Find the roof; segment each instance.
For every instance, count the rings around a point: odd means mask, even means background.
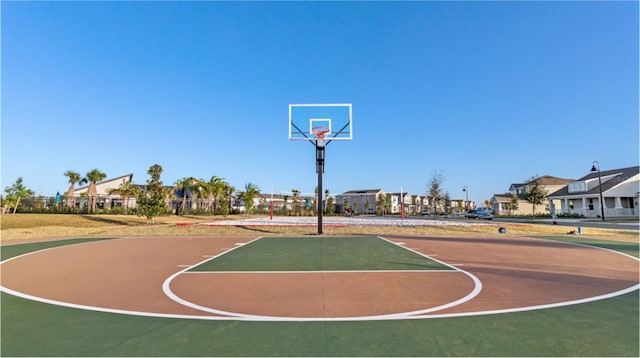
[[[383,190],[381,189],[366,189],[364,190],[353,190],[345,192],[338,195],[347,195],[366,194],[376,194]]]
[[[532,183],[537,180],[539,184],[547,186],[548,185],[568,185],[566,184],[576,181],[573,179],[565,179],[546,175],[534,179],[527,183],[527,185]]]
[[[616,176],[602,183],[602,191],[604,192],[618,185],[632,177],[640,174],[640,166],[631,167],[601,171],[600,174],[603,177],[614,175]],[[600,190],[599,186],[597,185],[587,191],[583,191],[575,193],[569,193],[568,185],[551,194],[547,197],[566,196],[582,196],[594,194],[598,194]],[[577,180],[572,182],[589,180],[598,178],[598,172],[590,172],[588,175],[584,176]]]
[[[124,175],[114,178],[108,179],[98,182],[94,183],[97,185],[105,183],[110,182],[129,177],[129,181],[131,182],[133,177],[133,173],[129,173],[131,174]],[[89,187],[89,185],[85,185],[87,186],[80,187],[75,189],[75,191],[81,190]]]
[[[502,194],[494,194],[493,197],[496,201],[500,202],[501,201],[511,201],[513,197],[513,194],[511,193],[506,193]],[[522,200],[527,201],[526,196],[527,195],[522,194],[518,194],[517,196],[518,200]]]

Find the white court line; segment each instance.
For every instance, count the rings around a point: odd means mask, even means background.
[[[200,274],[204,273],[209,274],[306,274],[310,273],[314,274],[349,273],[459,273],[459,270],[328,270],[324,271],[312,270],[307,271],[188,271],[183,274]]]

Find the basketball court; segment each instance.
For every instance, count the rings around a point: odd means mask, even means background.
[[[237,250],[255,250],[256,245],[266,238],[246,237],[142,237],[107,240],[59,247],[16,257],[2,263],[2,291],[33,300],[82,309],[145,316],[216,320],[281,321],[339,321],[419,319],[513,312],[562,306],[613,297],[638,289],[638,259],[600,248],[524,237],[479,237],[371,237],[445,266],[445,269],[425,270],[421,269],[325,270],[193,271],[200,264],[221,260]],[[298,240],[327,240],[318,236]],[[347,237],[333,240],[351,240]]]

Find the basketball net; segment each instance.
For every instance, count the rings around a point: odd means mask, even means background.
[[[329,132],[329,128],[323,126],[320,126],[312,128],[312,133],[315,134],[316,138],[316,142],[317,146],[322,147],[326,145],[325,139],[325,135]]]

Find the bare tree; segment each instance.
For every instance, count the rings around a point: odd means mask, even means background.
[[[444,181],[444,178],[440,172],[434,171],[427,185],[427,194],[432,197],[433,203],[433,214],[435,215],[438,206],[443,198],[443,190],[442,185]]]

